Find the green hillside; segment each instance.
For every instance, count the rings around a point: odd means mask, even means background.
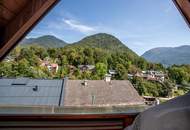
[[[21,40],[21,45],[24,46],[33,45],[37,45],[47,48],[56,48],[63,47],[68,44],[62,40],[59,39],[54,36],[49,35],[45,35],[37,38],[33,38],[25,39],[22,41]]]
[[[142,57],[143,57],[149,61],[151,62],[158,63],[162,63],[163,65],[170,66],[176,64],[174,65],[190,64],[190,46],[188,45],[183,45],[185,46],[175,47],[165,47],[155,48],[148,51],[143,54]]]
[[[70,44],[69,44],[65,47],[69,48],[76,47],[81,47],[98,48],[104,50],[104,52],[109,52],[109,54],[117,53],[119,55],[124,54],[127,61],[128,60],[129,60],[133,62],[136,60],[144,60],[142,61],[147,62],[142,58],[141,58],[134,52],[125,45],[118,39],[114,36],[109,34],[103,33],[99,33],[94,35],[88,36],[77,42]]]
[[[97,47],[95,48],[100,48],[113,51],[114,49],[114,51],[117,50],[127,50],[127,49],[129,50],[120,40],[113,36],[109,34],[103,33],[100,33],[93,35],[85,37],[85,38],[79,41],[72,44],[73,45],[84,46],[93,47],[91,48]],[[131,49],[130,51],[132,52]]]

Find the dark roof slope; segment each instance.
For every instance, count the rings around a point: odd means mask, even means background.
[[[63,80],[52,80],[32,79],[0,79],[0,105],[37,105],[35,106],[42,105],[46,105],[50,106],[51,105],[58,106],[60,98],[62,84]],[[37,88],[34,87],[38,86],[37,87]]]
[[[103,80],[91,80],[87,81],[87,86],[83,85],[84,80],[68,80],[65,87],[65,93],[64,104],[61,105],[68,106],[109,106],[128,105],[137,105],[144,104],[144,100],[139,96],[137,92],[132,85],[128,80],[114,80],[110,83]]]

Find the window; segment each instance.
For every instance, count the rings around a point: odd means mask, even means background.
[[[20,43],[0,64],[0,73],[1,77],[0,82],[0,105],[6,105],[0,109],[4,112],[9,113],[13,109],[7,106],[11,105],[15,106],[16,112],[24,110],[17,108],[19,104],[31,110],[35,106],[39,107],[37,113],[42,111],[56,113],[66,112],[71,113],[75,112],[86,113],[107,113],[140,112],[152,105],[158,104],[177,96],[185,94],[189,91],[190,83],[190,55],[189,51],[190,47],[189,30],[172,1],[161,1],[157,0],[153,1],[122,0],[116,1],[112,0],[106,1],[98,0],[94,1],[80,0],[82,1],[64,0],[59,3]],[[42,108],[41,106],[48,106]]]

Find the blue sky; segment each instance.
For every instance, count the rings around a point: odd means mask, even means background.
[[[38,37],[44,35],[53,35],[65,41],[70,43],[78,41],[86,36],[98,33],[108,33],[113,35],[120,39],[124,44],[140,55],[146,51],[152,48],[159,47],[171,47],[183,45],[190,45],[190,30],[183,19],[171,0],[61,0],[51,12],[29,33],[27,37]]]

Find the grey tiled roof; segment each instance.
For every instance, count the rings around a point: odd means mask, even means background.
[[[144,104],[144,102],[143,98],[139,96],[137,92],[132,85],[128,80],[112,80],[111,83],[106,82],[103,80],[91,80],[87,81],[87,86],[83,85],[84,80],[68,80],[65,87],[65,93],[64,104],[61,105],[68,106],[108,106],[127,105],[137,105]]]

